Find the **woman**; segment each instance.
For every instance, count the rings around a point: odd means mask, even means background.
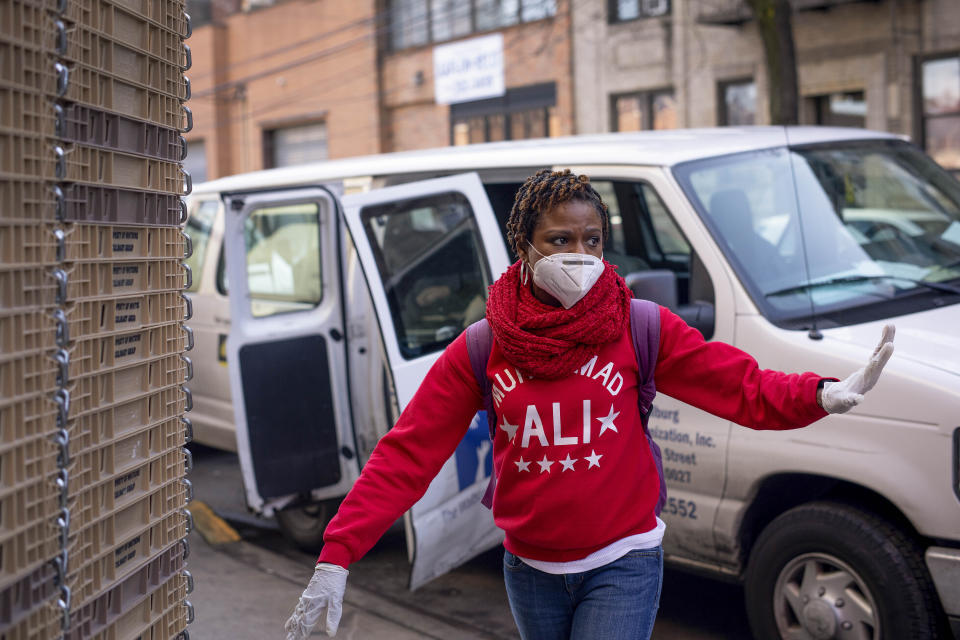
[[[630,327],[630,290],[602,256],[609,229],[608,210],[586,176],[543,170],[528,179],[518,191],[507,226],[509,244],[520,258],[491,286],[485,314],[494,338],[486,370],[492,386],[496,418],[493,512],[496,524],[505,531],[504,577],[511,609],[523,640],[649,638],[657,611],[662,579],[662,540],[666,526],[654,513],[660,489],[657,469],[642,427],[637,394],[638,367]],[[359,560],[398,517],[415,503],[455,449],[483,401],[472,367],[463,333],[440,356],[392,430],[383,437],[325,533],[325,543],[315,573],[287,624],[288,639],[304,638],[321,619],[328,636],[337,632],[349,563]],[[670,311],[660,307],[660,336],[654,380],[659,391],[722,417],[753,428],[788,429],[803,427],[828,414],[848,411],[872,388],[893,350],[893,326],[887,328],[868,365],[840,383],[811,373],[789,374],[761,369],[750,355],[720,342],[709,343]]]

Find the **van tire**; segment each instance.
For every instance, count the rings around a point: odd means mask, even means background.
[[[303,550],[312,553],[318,553],[323,545],[323,533],[328,523],[337,510],[337,500],[314,502],[285,509],[276,512],[276,516],[282,535]]]
[[[852,506],[835,502],[815,502],[796,507],[778,516],[762,532],[752,550],[745,575],[745,594],[748,617],[753,635],[759,640],[768,640],[789,637],[778,628],[778,616],[786,628],[797,627],[804,622],[812,628],[818,624],[816,638],[840,638],[843,624],[864,627],[864,620],[874,620],[873,633],[863,635],[874,640],[930,639],[937,638],[938,605],[932,583],[924,564],[922,550],[912,538],[886,520]],[[813,575],[805,572],[814,567],[824,570],[821,576],[831,573],[848,583],[845,591],[836,581],[808,579]],[[875,603],[871,611],[857,608],[849,594],[849,588],[858,593],[862,600]]]

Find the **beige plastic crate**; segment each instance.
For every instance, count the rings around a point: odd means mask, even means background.
[[[29,440],[34,440],[41,437],[46,438],[50,437],[56,431],[57,407],[50,393],[39,393],[32,396],[0,400],[0,452],[5,451],[23,444]]]
[[[46,95],[36,90],[19,90],[0,87],[0,131],[7,133],[33,134],[42,137],[51,138],[55,135],[54,122],[54,103],[52,95]],[[9,7],[11,2],[0,3],[0,14],[4,7]]]
[[[71,614],[70,626],[63,640],[87,640],[98,634],[105,633],[119,621],[128,618],[138,605],[144,602],[150,603],[150,595],[161,592],[160,602],[169,602],[169,598],[181,601],[186,595],[189,587],[186,576],[181,573],[184,567],[183,546],[177,544],[162,552],[143,567],[82,607],[75,607]],[[123,633],[121,637],[130,638],[137,637],[137,633]],[[127,624],[121,623],[123,631],[127,630]]]
[[[0,508],[4,508],[3,521],[12,525],[9,529],[5,527],[0,531],[0,590],[5,589],[25,577],[52,560],[61,550],[61,529],[57,523],[59,496],[52,476],[46,478],[36,479],[30,484],[0,499]],[[26,496],[18,497],[23,492]]]
[[[19,623],[24,620],[30,620],[32,614],[50,601],[60,591],[55,587],[56,573],[51,563],[45,563],[24,577],[0,590],[0,629],[0,633],[5,633],[10,627]]]
[[[53,138],[47,138],[34,133],[10,132],[0,132],[0,179],[40,179],[50,181],[57,179],[58,175],[57,146]],[[66,158],[60,161],[61,170],[65,166]]]
[[[146,393],[127,401],[96,408],[87,412],[81,412],[72,408],[67,428],[71,444],[71,451],[79,455],[88,450],[107,445],[120,439],[172,418],[179,419],[186,407],[186,396],[178,385]],[[161,449],[154,449],[155,454]]]
[[[155,90],[146,88],[128,80],[117,78],[111,75],[83,65],[75,65],[69,68],[69,78],[64,95],[64,100],[101,110],[108,111],[157,124],[164,127],[180,130],[189,129],[188,112],[175,97]],[[43,83],[43,87],[56,86],[58,76],[55,68],[41,67],[37,73],[37,82]],[[25,59],[30,57],[26,54],[21,54]],[[71,3],[72,7],[82,3]],[[42,74],[49,74],[49,79]]]
[[[185,537],[186,533],[187,517],[182,511],[176,511],[151,521],[116,543],[103,549],[98,557],[90,557],[85,554],[94,548],[90,546],[79,547],[78,552],[70,556],[71,569],[67,576],[67,584],[72,593],[73,606],[80,607],[107,590],[117,582],[132,574],[145,565],[155,556]]]
[[[59,637],[62,632],[62,611],[52,602],[48,602],[31,611],[27,617],[11,627],[0,632],[0,640],[48,640]]]
[[[53,15],[49,11],[52,7],[52,3],[47,3],[37,0],[5,0],[0,5],[0,39],[17,41],[39,48],[52,48],[55,44],[49,39],[52,29]]]
[[[5,270],[19,266],[33,267],[47,265],[52,266],[56,264],[60,258],[58,254],[58,240],[55,234],[59,227],[53,224],[40,222],[23,222],[0,223],[0,262]]]
[[[0,358],[10,354],[55,349],[57,337],[57,325],[51,309],[25,309],[19,312],[7,313],[0,313]]]
[[[119,39],[88,26],[79,23],[67,29],[67,47],[63,58],[67,61],[100,71],[118,78],[124,78],[144,87],[184,100],[189,98],[187,85],[181,65],[183,46],[181,39],[174,33],[144,22],[142,27],[150,32],[146,39],[153,44],[153,48],[157,53],[137,46],[127,40],[143,41],[144,38]]]
[[[129,333],[79,338],[75,340],[68,350],[70,362],[65,366],[69,373],[68,380],[159,357],[183,352],[188,343],[188,335],[179,322],[142,329]],[[0,360],[0,368],[4,361]]]
[[[26,222],[55,222],[57,207],[52,184],[36,177],[29,178],[15,179],[0,177],[0,220],[7,222],[21,221]],[[0,86],[0,94],[4,93],[4,88]]]
[[[64,65],[58,66],[52,54],[52,48],[45,50],[30,44],[0,38],[0,89],[4,90],[13,89],[38,92],[43,95],[58,96],[58,86],[62,89],[67,80],[67,71]]]
[[[60,185],[64,194],[61,219],[69,221],[96,224],[168,226],[178,226],[186,220],[184,200],[174,194],[78,183]]]
[[[113,151],[82,145],[70,145],[66,152],[66,174],[64,179],[69,182],[79,182],[179,194],[184,192],[184,175],[178,163]]]
[[[93,485],[81,484],[85,478],[81,475],[76,484],[80,489],[72,491],[68,503],[71,515],[71,530],[79,530],[118,511],[139,500],[169,483],[179,483],[185,471],[185,457],[182,451],[175,449],[156,456],[146,463],[116,474],[105,482]]]
[[[130,435],[98,445],[90,445],[81,438],[76,438],[76,446],[71,448],[71,458],[69,466],[71,489],[70,498],[79,497],[84,489],[92,489],[103,483],[112,483],[138,469],[143,470],[143,466],[159,459],[166,454],[175,450],[183,459],[184,428],[178,416],[142,429]],[[182,465],[178,466],[175,458],[163,459],[165,466],[152,470],[161,473],[155,479],[160,482],[164,473],[172,469],[183,469]],[[129,485],[128,480],[121,480],[120,490]]]
[[[72,103],[63,106],[62,125],[61,135],[64,140],[98,147],[154,157],[163,160],[178,162],[185,158],[186,142],[177,130]]]
[[[70,261],[113,261],[139,259],[181,259],[185,256],[186,244],[184,236],[177,227],[154,227],[78,224],[65,226],[65,260]]]
[[[106,408],[114,404],[122,404],[168,387],[177,387],[185,382],[186,365],[181,356],[176,354],[120,368],[73,379],[68,386],[71,396],[71,415],[78,416],[88,412]]]
[[[35,351],[0,357],[0,397],[10,399],[44,393],[53,393],[57,387],[57,364],[50,352],[40,351]]]
[[[143,640],[173,640],[187,627],[192,615],[184,601],[186,594],[186,579],[176,575],[146,599],[128,611],[116,622],[94,636],[95,640],[124,640],[130,638],[137,638]]]
[[[133,295],[164,291],[180,291],[186,288],[186,271],[178,258],[163,260],[140,260],[128,262],[113,262],[75,263],[65,268],[67,282],[66,289],[66,301],[73,301],[91,298]]]
[[[72,567],[79,567],[86,561],[112,553],[123,544],[155,523],[174,516],[184,517],[180,510],[186,508],[186,488],[179,480],[170,483],[122,508],[111,512],[97,520],[81,523],[76,521],[71,511],[71,521],[67,548]],[[122,555],[115,556],[118,560]]]
[[[52,268],[40,266],[5,269],[0,268],[0,312],[4,312],[21,311],[32,309],[54,308],[57,301],[56,297],[57,287]]]
[[[73,340],[95,335],[129,331],[164,324],[183,321],[185,317],[186,305],[182,294],[170,291],[106,299],[81,301],[70,304],[65,308],[69,338]]]
[[[136,46],[143,50],[150,51],[159,57],[179,62],[179,57],[166,57],[171,54],[161,49],[155,49],[151,40],[152,31],[146,27],[159,26],[181,39],[189,36],[189,29],[184,11],[184,3],[174,0],[89,0],[85,2],[68,3],[65,15],[66,19],[76,24],[93,28],[120,41]]]
[[[0,496],[6,496],[21,490],[41,479],[48,479],[52,484],[57,468],[57,459],[59,451],[50,437],[40,436],[19,442],[0,451]]]

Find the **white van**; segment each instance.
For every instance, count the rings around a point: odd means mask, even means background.
[[[676,565],[745,583],[748,610],[756,638],[914,638],[960,634],[960,185],[911,144],[891,135],[851,129],[769,127],[640,133],[503,143],[366,157],[230,177],[197,186],[189,203],[193,253],[196,351],[193,422],[200,442],[238,449],[249,507],[264,515],[276,514],[286,532],[305,546],[319,544],[323,527],[442,349],[483,312],[487,288],[510,263],[503,230],[518,185],[536,170],[549,165],[588,174],[610,208],[612,231],[605,252],[637,294],[668,306],[709,338],[728,342],[754,355],[763,367],[844,377],[865,363],[887,322],[897,324],[896,351],[877,387],[856,410],[793,432],[770,432],[745,429],[660,394],[649,424],[663,451],[667,486],[665,558]],[[479,418],[422,499],[405,517],[414,588],[502,541],[480,499],[492,466],[486,422]]]

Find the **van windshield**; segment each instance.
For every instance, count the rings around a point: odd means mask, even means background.
[[[762,312],[774,323],[787,328],[807,327],[814,312],[821,326],[840,326],[960,302],[960,184],[916,148],[902,141],[841,142],[736,154],[678,165],[673,172]]]

